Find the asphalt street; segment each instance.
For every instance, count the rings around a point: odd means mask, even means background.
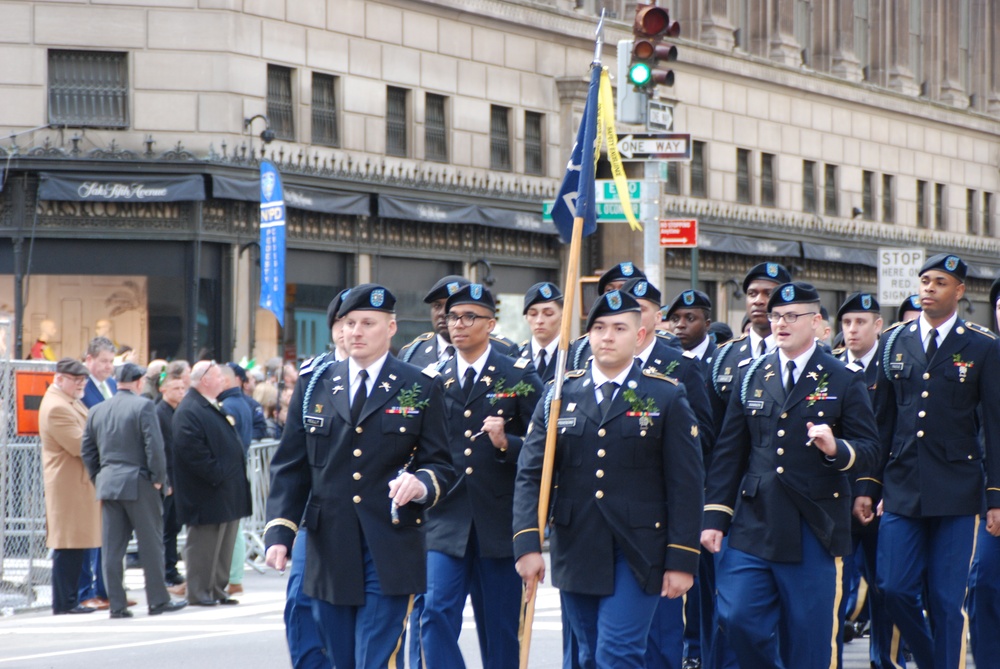
[[[0,669],[47,669],[96,666],[107,667],[136,667],[140,669],[283,669],[290,667],[285,640],[282,616],[286,579],[270,570],[263,574],[247,569],[244,582],[245,591],[237,607],[187,608],[179,612],[153,617],[147,616],[141,570],[130,569],[125,574],[130,597],[138,602],[133,619],[111,620],[106,612],[55,617],[48,611],[25,613],[0,618]],[[535,669],[560,669],[561,665],[561,620],[558,592],[547,583],[539,591],[534,624],[530,668]],[[466,607],[461,644],[468,669],[481,669],[471,607]],[[844,647],[844,669],[869,669],[867,639],[858,639]]]

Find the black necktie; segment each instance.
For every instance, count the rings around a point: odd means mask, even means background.
[[[547,368],[546,355],[546,349],[542,348],[538,355],[539,361],[537,367],[537,372],[540,378],[541,376],[543,379]]]
[[[359,385],[352,402],[351,407],[351,415],[352,423],[357,427],[367,396],[366,381],[368,377],[367,370],[361,370],[358,375],[359,381]]]
[[[601,390],[603,398],[599,406],[601,411],[602,419],[605,418],[611,406],[615,392],[618,387],[618,383],[608,381],[601,385]]]
[[[767,351],[766,345],[766,341],[762,338],[758,347],[758,357],[765,355]]]
[[[471,366],[466,369],[462,386],[466,400],[471,394],[476,377],[476,370]]]
[[[861,359],[857,359],[853,362],[859,367],[861,371],[865,371],[866,367],[863,360]]]
[[[790,360],[786,363],[787,374],[785,388],[786,396],[790,395],[795,384],[794,375],[794,371],[796,368],[794,361]]]
[[[938,331],[932,328],[929,332],[930,339],[927,346],[926,353],[927,363],[931,362],[938,348],[937,339]]]

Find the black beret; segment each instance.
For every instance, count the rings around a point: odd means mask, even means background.
[[[246,370],[241,366],[238,363],[232,362],[225,363],[244,384],[247,380]]]
[[[880,313],[880,305],[873,294],[865,292],[856,292],[848,297],[839,309],[837,313],[837,318],[839,322],[846,313],[861,312],[872,313],[879,317]]]
[[[932,257],[926,261],[919,271],[919,276],[930,270],[937,270],[949,273],[964,284],[968,269],[968,265],[957,256],[952,254],[939,254]]]
[[[344,297],[336,316],[340,318],[355,310],[376,311],[387,313],[394,313],[394,307],[396,299],[389,290],[382,286],[372,283],[359,285],[353,288]]]
[[[472,304],[481,306],[495,312],[495,301],[490,291],[481,284],[475,283],[470,283],[460,288],[447,299],[446,306],[446,312],[456,305]]]
[[[900,305],[897,312],[897,321],[902,321],[904,317],[904,313],[907,311],[922,311],[919,295],[909,295]]]
[[[728,324],[722,321],[713,321],[708,328],[708,332],[716,335],[716,344],[720,346],[733,338],[734,334],[732,330]]]
[[[585,330],[589,332],[597,318],[611,314],[631,312],[640,312],[640,308],[638,302],[630,295],[622,291],[617,290],[613,290],[598,297],[589,313]]]
[[[743,282],[743,291],[745,292],[752,281],[758,279],[770,281],[779,284],[791,283],[792,279],[790,273],[782,265],[772,262],[764,262],[753,267],[746,275]]]
[[[829,321],[829,313],[826,307],[822,305],[820,307],[820,314],[822,319],[825,320]]]
[[[667,318],[677,309],[700,308],[709,311],[712,309],[712,303],[708,295],[703,292],[696,290],[686,290],[677,295],[667,311]]]
[[[637,299],[643,299],[660,306],[662,302],[662,296],[659,290],[644,277],[629,280],[619,289],[623,292],[628,294]]]
[[[74,376],[88,376],[90,371],[78,360],[66,357],[59,360],[56,365],[56,373],[64,374]]]
[[[647,278],[642,270],[634,266],[631,261],[619,263],[604,273],[600,278],[598,284],[598,293],[604,293],[608,284],[615,281],[625,281],[637,278]]]
[[[126,362],[115,370],[115,380],[123,383],[127,383],[135,381],[143,377],[146,373],[146,369],[135,364]]]
[[[327,310],[327,319],[328,329],[332,329],[333,324],[338,318],[337,314],[345,298],[350,291],[349,288],[341,291],[330,303]]]
[[[452,295],[460,288],[471,283],[467,278],[457,275],[448,275],[437,281],[424,298],[424,302],[429,304],[437,300],[447,298]]]
[[[536,304],[548,302],[559,301],[563,299],[563,295],[560,289],[554,284],[547,282],[541,282],[533,285],[526,292],[524,298],[524,305],[522,314],[526,314],[529,308]]]
[[[810,284],[802,282],[782,284],[772,292],[768,302],[767,308],[769,312],[776,306],[795,304],[816,303],[820,301],[819,295],[816,289]]]
[[[990,290],[990,308],[995,310],[997,299],[1000,294],[1000,276],[992,283]]]

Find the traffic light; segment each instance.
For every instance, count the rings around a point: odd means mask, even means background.
[[[660,69],[660,64],[677,60],[677,48],[673,45],[661,43],[664,38],[677,38],[680,34],[680,26],[678,22],[671,22],[667,10],[652,4],[641,4],[636,5],[636,11],[633,29],[634,40],[628,74],[628,81],[638,89],[650,91],[658,84],[672,86],[674,82],[674,75],[671,69]]]
[[[644,89],[637,88],[629,81],[629,74],[634,44],[634,40],[620,40],[617,47],[617,109],[616,118],[618,122],[630,124],[646,124],[649,101],[649,93]]]

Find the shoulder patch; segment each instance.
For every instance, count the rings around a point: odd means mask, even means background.
[[[682,354],[684,357],[692,359],[697,359],[697,356],[693,351],[689,350],[685,350]]]
[[[852,362],[845,365],[846,369],[847,369],[853,372],[859,372],[863,370],[860,366],[853,362]]]
[[[677,379],[659,373],[655,371],[650,368],[647,368],[641,371],[644,377],[653,378],[669,382],[676,386],[679,385],[679,381]]]
[[[521,357],[514,361],[513,366],[518,369],[524,369],[530,361],[528,357]]]
[[[965,321],[965,324],[968,329],[988,337],[992,339],[997,339],[997,335],[986,328],[978,324],[967,321]]]
[[[584,375],[586,373],[586,369],[582,369],[578,370],[573,370],[565,373],[566,378],[577,378]]]
[[[437,365],[437,363],[432,363],[426,367],[421,370],[423,374],[431,378],[437,378],[440,374],[435,368]]]
[[[737,365],[738,367],[742,367],[746,366],[750,364],[755,360],[751,357],[740,361]]]

